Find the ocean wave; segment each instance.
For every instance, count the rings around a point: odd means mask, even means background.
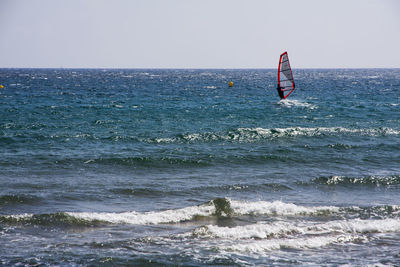
[[[90,221],[94,220],[101,221],[114,224],[136,224],[140,225],[147,224],[156,224],[175,223],[187,221],[191,220],[197,216],[208,216],[212,215],[215,210],[212,206],[196,206],[173,210],[168,210],[156,212],[149,212],[141,213],[133,211],[129,212],[117,213],[106,213],[84,212],[68,212],[67,214],[75,218],[81,219],[86,221]]]
[[[368,136],[372,137],[387,136],[400,136],[400,130],[386,127],[370,128],[323,127],[298,127],[276,128],[267,128],[257,127],[251,128],[247,127],[245,128],[239,128],[218,132],[188,133],[182,133],[167,137],[142,137],[131,135],[119,135],[113,134],[104,136],[83,132],[79,132],[45,133],[41,132],[30,134],[18,132],[8,133],[7,136],[0,136],[0,144],[7,144],[37,141],[80,141],[103,142],[118,142],[159,144],[184,143],[230,142],[248,143],[272,140],[279,138],[314,137],[337,136]],[[332,144],[331,148],[346,148],[347,144]],[[108,123],[106,122],[95,122],[98,123]]]
[[[311,216],[321,216],[339,211],[338,207],[307,207],[279,201],[269,202],[264,201],[250,202],[231,200],[224,198],[217,198],[213,200],[197,206],[191,206],[179,209],[175,209],[160,211],[139,212],[133,211],[119,213],[107,212],[68,212],[52,214],[36,215],[29,214],[17,215],[0,216],[0,222],[5,222],[29,224],[36,224],[47,223],[54,219],[56,223],[71,222],[73,223],[75,218],[78,225],[89,225],[100,222],[114,224],[136,224],[140,225],[153,224],[163,224],[202,220],[206,218],[242,216],[250,215],[281,216],[302,216],[306,215]]]
[[[183,134],[173,137],[167,137],[148,139],[145,141],[152,143],[159,143],[206,142],[222,141],[243,142],[256,142],[262,140],[286,137],[304,137],[327,136],[344,135],[375,136],[400,135],[400,130],[385,127],[375,128],[356,128],[334,127],[299,127],[277,128],[263,128],[257,127],[255,128],[238,128],[233,130],[229,130],[225,132],[215,133],[211,132]]]
[[[326,222],[302,221],[286,221],[264,222],[259,222],[255,224],[251,224],[242,226],[228,227],[223,227],[216,225],[207,225],[198,227],[189,234],[195,237],[209,238],[230,239],[254,239],[258,240],[262,239],[283,238],[289,238],[301,235],[323,235],[328,233],[333,235],[350,234],[386,233],[400,232],[400,219],[370,219],[364,220],[357,218],[358,219],[344,220],[338,220]]]
[[[305,237],[293,239],[291,238],[274,240],[264,240],[256,242],[250,240],[246,242],[240,242],[235,244],[223,245],[216,249],[229,252],[250,253],[258,254],[267,251],[283,249],[312,249],[325,247],[329,245],[336,244],[340,244],[344,243],[365,241],[367,238],[356,235],[341,235],[337,236],[325,236]]]
[[[130,211],[117,213],[113,212],[65,212],[50,214],[34,214],[8,215],[0,216],[0,223],[21,224],[28,224],[72,226],[91,226],[101,224],[123,224],[142,225],[165,224],[187,222],[198,222],[213,221],[217,218],[235,218],[245,216],[268,216],[283,221],[276,225],[272,224],[267,227],[269,230],[264,229],[265,225],[247,226],[240,231],[244,234],[243,238],[252,236],[256,231],[260,234],[259,238],[266,238],[270,236],[285,234],[281,231],[287,231],[287,233],[302,233],[306,230],[299,228],[299,225],[285,226],[285,220],[296,220],[293,218],[319,218],[324,217],[339,218],[343,219],[349,217],[349,221],[343,221],[342,224],[346,222],[347,227],[352,229],[356,232],[364,232],[368,230],[354,230],[357,225],[368,221],[360,218],[372,220],[370,224],[364,224],[366,229],[375,223],[375,219],[386,219],[388,224],[393,223],[395,231],[400,228],[400,224],[398,217],[400,211],[400,207],[396,206],[379,206],[366,208],[356,207],[314,206],[310,207],[276,201],[271,202],[265,201],[257,201],[251,202],[227,199],[225,198],[217,198],[200,205],[168,210],[143,212]],[[198,229],[197,235],[219,235],[212,231],[214,226],[207,226],[209,229]],[[349,222],[354,222],[354,226],[350,227]],[[313,231],[309,226],[307,231]],[[224,234],[229,235],[229,229]],[[292,217],[292,219],[284,219],[288,217]],[[371,230],[372,232],[381,230]],[[375,225],[378,227],[379,223]]]
[[[280,201],[276,201],[270,202],[265,201],[247,202],[231,200],[231,205],[236,214],[241,215],[256,215],[279,216],[294,216],[299,215],[303,216],[305,215],[312,216],[312,215],[316,216],[327,215],[338,212],[339,208],[333,206],[329,206],[311,207],[301,206],[291,203],[285,203]]]
[[[264,221],[251,224],[228,227],[216,225],[205,225],[198,227],[190,232],[179,235],[183,238],[191,238],[203,240],[216,240],[209,243],[214,244],[218,242],[219,246],[213,248],[228,253],[258,254],[268,251],[286,249],[311,249],[327,247],[333,245],[339,245],[351,243],[357,244],[370,242],[373,234],[395,234],[400,233],[400,220],[388,218],[384,219],[357,219],[342,219],[329,221],[301,220],[292,220]]]
[[[191,236],[194,238],[209,239],[218,239],[219,246],[214,249],[231,253],[251,253],[259,254],[266,251],[285,249],[310,249],[326,247],[332,245],[338,245],[350,243],[365,243],[369,242],[372,234],[388,234],[400,232],[400,220],[396,219],[388,219],[376,220],[372,219],[364,220],[358,218],[350,220],[337,220],[325,222],[296,220],[288,221],[262,222],[248,225],[231,227],[223,227],[216,225],[208,225],[197,228],[190,233],[185,233],[181,235],[187,238]]]
[[[357,218],[364,218],[364,219],[368,218],[381,219],[390,218],[394,218],[398,219],[400,215],[400,206],[396,205],[381,205],[383,206],[361,207],[347,207],[342,209],[343,213],[346,217],[352,218],[356,217]]]
[[[205,225],[195,229],[189,234],[195,237],[208,238],[235,239],[265,239],[269,238],[278,237],[288,236],[296,234],[302,234],[306,231],[299,226],[294,225],[296,224],[280,221],[279,222],[267,223],[258,223],[249,225],[232,227],[223,227],[216,225]]]
[[[310,215],[319,216],[337,212],[339,209],[335,207],[306,207],[288,203],[284,203],[279,201],[269,202],[262,201],[254,202],[246,202],[223,199],[216,199],[201,205],[188,207],[180,209],[152,212],[139,213],[134,211],[121,213],[92,213],[88,212],[66,213],[79,219],[105,221],[111,223],[136,224],[151,224],[174,223],[195,220],[201,218],[213,216],[222,217],[242,216],[249,215],[283,216]]]
[[[400,185],[400,175],[391,175],[389,176],[372,176],[358,177],[336,176],[332,176],[326,177],[324,176],[311,179],[311,184],[330,185],[364,185],[377,186],[381,186]]]

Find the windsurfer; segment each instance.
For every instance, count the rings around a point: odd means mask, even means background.
[[[294,79],[293,78],[292,71],[290,67],[289,60],[287,52],[283,52],[280,56],[278,68],[278,84],[277,88],[278,94],[281,100],[286,98],[294,91],[295,87]]]
[[[281,99],[284,99],[283,89],[282,91],[283,88],[281,87],[280,86],[278,83],[277,90],[279,95]]]

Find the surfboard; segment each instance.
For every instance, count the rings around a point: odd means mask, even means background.
[[[289,61],[288,53],[284,51],[280,56],[278,68],[278,92],[281,98],[282,99],[286,99],[295,89],[295,85],[292,72]],[[279,92],[279,87],[281,90],[280,94]]]

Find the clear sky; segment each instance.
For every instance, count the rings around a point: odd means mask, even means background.
[[[276,68],[280,53],[287,50],[293,68],[347,68],[400,67],[400,1],[395,0],[207,0],[6,0],[0,0],[0,67],[129,68]]]

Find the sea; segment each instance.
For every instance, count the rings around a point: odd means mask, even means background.
[[[276,69],[0,69],[0,165],[0,266],[400,266],[400,69],[293,69],[296,89],[286,100],[280,101],[276,90],[277,74]]]

